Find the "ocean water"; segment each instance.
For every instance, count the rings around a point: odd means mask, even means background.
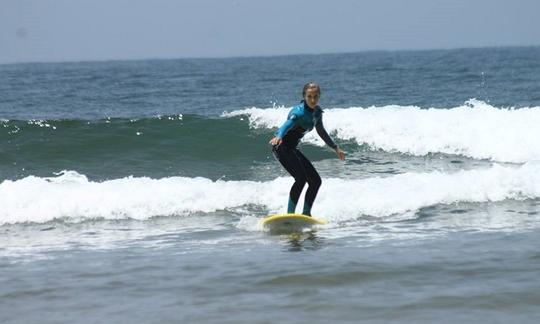
[[[240,58],[14,64],[0,65],[0,323],[172,322],[189,323],[356,323],[360,322],[471,323],[536,323],[540,314],[540,47],[523,47]],[[311,79],[321,84],[325,127],[347,154],[344,163],[312,132],[305,137],[300,149],[311,159],[324,180],[312,212],[330,223],[300,235],[268,235],[258,224],[264,216],[285,211],[289,188],[293,181],[272,156],[268,141],[284,120],[290,107],[300,101],[302,85]]]

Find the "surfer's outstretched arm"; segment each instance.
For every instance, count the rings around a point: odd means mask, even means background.
[[[280,145],[285,134],[293,127],[295,123],[296,115],[292,114],[290,114],[288,118],[275,134],[275,137],[271,139],[269,143],[272,145]]]
[[[345,155],[343,151],[337,146],[328,134],[324,127],[322,122],[322,118],[319,120],[315,126],[316,130],[318,134],[325,143],[335,151],[341,161],[345,159]]]
[[[293,114],[291,118],[290,116],[278,130],[275,135],[280,138],[282,139],[289,129],[290,130],[294,125],[295,114],[294,116]]]
[[[316,130],[318,134],[328,146],[335,150],[337,147],[337,146],[331,138],[325,129],[323,125],[322,119],[319,119],[319,120],[315,126]]]

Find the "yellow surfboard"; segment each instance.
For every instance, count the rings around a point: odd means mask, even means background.
[[[300,232],[305,229],[308,229],[316,225],[322,225],[327,224],[326,220],[316,218],[300,214],[280,214],[276,215],[271,215],[266,217],[261,220],[262,227],[272,233],[283,233]]]

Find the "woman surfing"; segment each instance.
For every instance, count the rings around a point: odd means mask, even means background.
[[[291,109],[285,122],[277,131],[269,143],[273,146],[272,150],[275,157],[287,171],[296,180],[291,188],[288,202],[287,213],[291,214],[295,213],[296,206],[304,186],[308,182],[308,187],[305,198],[302,214],[311,216],[311,210],[318,191],[321,184],[321,179],[318,173],[311,163],[297,148],[301,138],[308,132],[315,128],[318,134],[328,146],[333,148],[340,160],[345,160],[345,153],[335,144],[326,131],[323,125],[322,118],[323,111],[318,105],[321,93],[320,86],[314,82],[308,82],[303,89],[303,99],[299,105],[295,106]]]

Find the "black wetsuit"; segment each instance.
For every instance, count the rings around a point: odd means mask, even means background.
[[[337,146],[332,140],[324,128],[322,121],[322,109],[318,106],[314,109],[309,108],[302,100],[302,103],[292,108],[288,115],[288,119],[275,134],[282,139],[282,144],[273,147],[273,154],[290,174],[294,177],[295,181],[291,188],[288,203],[288,213],[294,213],[303,188],[307,182],[309,186],[306,192],[304,206],[302,214],[307,215],[311,215],[311,209],[321,184],[321,179],[318,173],[311,163],[297,148],[301,138],[315,127],[319,135],[327,145],[335,149]]]

